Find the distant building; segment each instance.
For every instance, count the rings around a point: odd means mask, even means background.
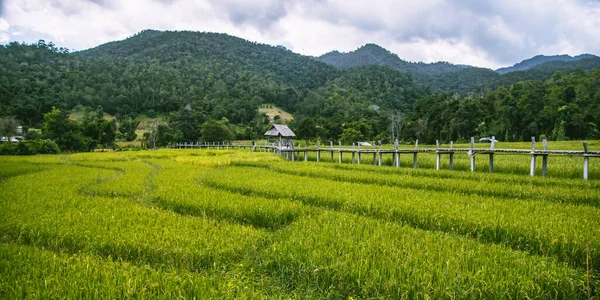
[[[282,138],[283,137],[296,137],[296,136],[293,132],[287,125],[273,124],[272,124],[271,128],[263,135],[268,136],[273,136]]]
[[[278,137],[279,142],[282,148],[283,147],[290,147],[292,144],[292,139],[290,139],[297,136],[293,133],[293,132],[287,125],[273,124],[272,123],[271,127],[264,135],[268,137]],[[288,139],[283,139],[286,138]]]

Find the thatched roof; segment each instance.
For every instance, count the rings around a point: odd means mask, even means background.
[[[268,136],[274,136],[291,137],[295,137],[296,135],[289,129],[287,125],[272,124],[272,127],[263,135]]]

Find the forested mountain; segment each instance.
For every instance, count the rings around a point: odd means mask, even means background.
[[[414,74],[421,73],[431,75],[452,72],[468,68],[471,66],[459,65],[454,65],[447,62],[425,63],[420,62],[418,63],[409,62],[401,59],[395,54],[375,44],[367,44],[354,51],[346,53],[341,53],[337,51],[330,52],[314,59],[342,69],[346,69],[359,66],[370,65],[376,65],[389,66],[403,72]]]
[[[598,138],[600,127],[600,58],[594,57],[567,62],[557,61],[546,62],[524,71],[516,71],[501,75],[489,69],[451,65],[446,63],[428,64],[409,63],[375,45],[368,45],[356,51],[367,60],[379,59],[377,63],[340,69],[278,47],[254,43],[224,34],[189,32],[164,32],[147,30],[125,40],[74,53],[44,41],[29,45],[13,42],[0,48],[0,118],[14,118],[26,127],[42,129],[42,138],[55,140],[62,150],[81,151],[100,145],[110,145],[114,138],[133,139],[138,124],[134,119],[142,114],[151,117],[160,116],[164,121],[149,132],[159,146],[172,142],[217,141],[221,139],[259,139],[271,120],[258,112],[258,106],[272,104],[293,114],[295,118],[290,125],[301,138],[328,140],[388,140],[397,137],[407,141],[417,138],[427,141],[465,139],[472,135],[478,136],[495,135],[501,140],[526,140],[531,135],[544,135],[553,139]],[[83,121],[64,121],[74,108],[87,113]],[[102,120],[104,112],[116,116],[116,122]]]
[[[540,64],[523,71],[515,71],[503,74],[498,73],[489,69],[473,67],[453,72],[440,74],[432,76],[416,74],[414,76],[417,81],[422,84],[429,87],[434,91],[453,92],[465,96],[472,92],[482,92],[499,88],[499,87],[512,85],[519,82],[530,80],[545,80],[550,78],[555,73],[559,71],[565,73],[575,73],[600,68],[600,57],[591,57],[573,61],[552,61]]]
[[[53,106],[68,110],[78,105],[94,107],[102,106],[107,113],[132,116],[144,113],[150,115],[171,112],[189,104],[207,118],[219,119],[225,117],[236,124],[247,122],[256,117],[256,108],[263,103],[273,103],[285,109],[293,110],[296,104],[307,90],[314,89],[339,76],[340,71],[325,64],[283,49],[249,42],[232,36],[210,33],[145,31],[124,41],[110,43],[85,51],[71,54],[41,40],[36,46],[13,43],[0,48],[0,57],[4,58],[0,64],[0,107],[5,114],[15,116],[29,126],[39,126],[43,116]]]
[[[533,57],[529,59],[524,60],[510,67],[501,68],[496,70],[499,74],[505,74],[510,72],[519,71],[523,71],[527,70],[544,63],[551,62],[569,62],[578,61],[584,59],[594,58],[598,58],[597,56],[589,54],[583,54],[572,57],[568,55],[558,55],[550,56],[538,55]]]
[[[282,48],[250,42],[243,39],[225,34],[213,33],[202,33],[186,31],[165,31],[145,30],[125,40],[104,44],[94,48],[76,53],[81,56],[99,58],[106,56],[132,63],[143,64],[155,60],[161,64],[174,65],[179,69],[188,66],[183,73],[191,73],[195,71],[202,73],[221,72],[226,68],[233,73],[258,74],[262,77],[268,78],[282,84],[288,85],[301,90],[315,88],[323,85],[329,80],[338,76],[339,71],[332,67]]]
[[[584,54],[573,57],[567,55],[547,56],[539,55],[510,67],[495,70],[464,65],[455,65],[447,62],[427,63],[417,62],[419,63],[408,62],[400,58],[395,54],[375,44],[367,44],[354,51],[343,53],[336,51],[330,52],[315,59],[342,69],[346,69],[357,66],[374,65],[389,66],[403,72],[412,74],[416,82],[429,87],[433,91],[453,92],[464,96],[471,92],[481,92],[526,80],[546,80],[558,71],[568,72],[580,69],[585,71],[600,67],[600,57],[589,54]]]

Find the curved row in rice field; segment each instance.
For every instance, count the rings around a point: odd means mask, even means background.
[[[533,178],[516,174],[473,174],[469,172],[313,163],[286,162],[276,154],[225,150],[162,150],[154,151],[100,153],[23,157],[0,157],[0,298],[336,298],[495,298],[575,299],[597,296],[600,290],[600,210],[597,204],[599,182],[562,178]]]
[[[392,169],[387,172],[379,172],[379,167],[359,166],[340,167],[336,165],[317,164],[311,163],[298,165],[290,168],[288,163],[262,163],[240,162],[233,165],[265,168],[279,173],[316,178],[321,178],[344,182],[350,182],[395,187],[409,188],[418,190],[439,191],[457,193],[463,195],[475,195],[510,199],[514,198],[560,202],[570,204],[582,204],[600,207],[600,196],[593,189],[600,188],[598,184],[580,180],[561,180],[572,184],[558,184],[558,180],[534,181],[527,181],[513,175],[496,174],[484,176],[480,175],[463,176],[459,184],[455,178],[449,177],[440,177],[428,178],[429,172],[416,171],[401,169]],[[439,170],[432,174],[440,174]],[[564,197],[566,193],[570,197]]]

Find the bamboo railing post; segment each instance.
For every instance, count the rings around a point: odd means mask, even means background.
[[[291,155],[291,160],[294,161],[295,161],[294,148],[294,143],[295,142],[291,141],[291,146],[292,150]]]
[[[548,156],[548,154],[546,154],[542,156],[542,176],[545,177],[547,176]],[[547,141],[548,140],[544,139],[542,140],[543,144],[544,151],[548,151]]]
[[[352,158],[351,163],[354,164],[355,164],[355,151],[354,153],[355,147],[355,143],[353,143],[352,146]]]
[[[494,159],[495,141],[495,136],[492,136],[491,146],[490,147],[489,162],[489,172],[492,173],[493,173],[494,169]]]
[[[441,160],[441,153],[439,153],[439,140],[436,140],[436,170],[438,171],[440,170]]]
[[[392,164],[396,167],[398,168],[399,166],[399,158],[398,147],[399,145],[397,137],[394,141],[394,153],[392,153]]]
[[[535,136],[531,137],[532,143],[532,149],[531,153],[532,153],[531,159],[530,170],[530,176],[535,176],[535,171],[536,157],[535,153],[536,149],[536,147]]]
[[[450,151],[449,158],[449,169],[452,170],[453,170],[454,160],[454,154],[455,153],[451,152]],[[452,150],[453,148],[453,141],[450,141],[450,147],[451,151],[454,151]]]
[[[330,141],[330,158],[331,156],[330,160],[332,164],[334,161],[333,143],[333,141]]]
[[[584,152],[584,157],[583,174],[583,178],[584,180],[588,180],[589,172],[589,157],[587,156],[588,150],[587,141],[585,141],[583,142]]]
[[[339,143],[339,162],[341,165],[343,157],[342,156],[342,145],[340,140]]]
[[[359,142],[357,145],[358,152],[357,163],[358,164],[360,165],[361,163],[361,155],[360,146],[361,146]]]
[[[474,137],[471,137],[471,149],[469,150],[470,160],[470,168],[471,172],[475,172],[475,154],[474,150],[475,146]]]
[[[417,164],[417,156],[418,152],[416,152],[418,148],[418,138],[415,143],[415,151],[413,155],[413,168],[415,168],[416,169],[418,165]]]

